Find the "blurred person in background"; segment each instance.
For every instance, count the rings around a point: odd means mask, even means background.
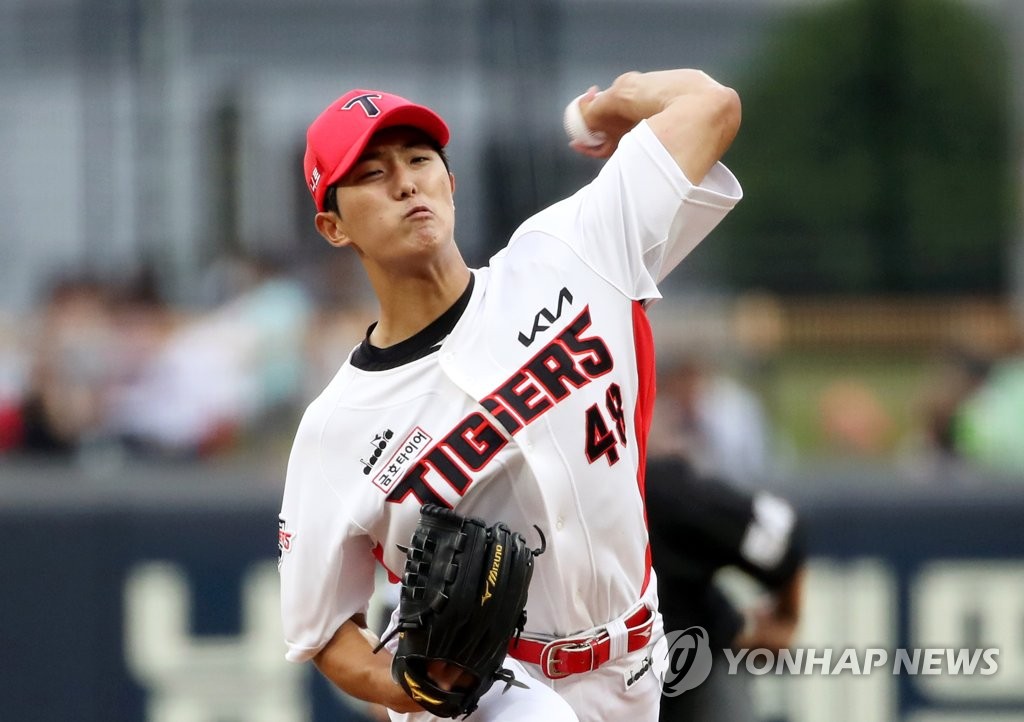
[[[25,355],[19,343],[19,332],[6,324],[4,319],[0,319],[0,454],[10,452],[22,446],[24,434],[21,412],[23,391],[26,382]]]
[[[718,476],[741,486],[752,486],[768,472],[771,443],[769,425],[761,401],[755,393],[735,379],[716,368],[710,360],[696,355],[680,358],[659,372],[657,398],[649,448],[651,455],[677,454],[686,458],[701,474]]]
[[[896,424],[879,395],[867,382],[855,377],[842,377],[829,382],[817,397],[817,418],[823,446],[823,453],[831,460],[849,460],[853,461],[880,460],[892,450],[896,435]]]
[[[149,349],[145,362],[124,378],[112,395],[108,429],[137,453],[181,457],[205,456],[238,448],[245,435],[288,423],[299,399],[305,363],[306,336],[312,320],[312,302],[302,286],[287,277],[279,267],[264,260],[245,260],[233,269],[234,293],[208,312],[187,315],[171,325],[155,349]]]
[[[914,478],[924,480],[940,479],[960,483],[981,483],[985,480],[1005,479],[1015,481],[1024,478],[1024,355],[1015,346],[999,352],[963,345],[949,348],[937,357],[917,403],[917,427],[903,454],[903,464]]]
[[[908,439],[901,451],[901,464],[913,479],[920,481],[955,478],[961,480],[974,477],[969,462],[959,447],[957,423],[965,402],[984,387],[990,375],[994,361],[989,354],[964,346],[957,345],[946,349],[934,359],[914,405],[914,424]]]
[[[1017,481],[1024,480],[1024,354],[1015,353],[1007,355],[994,361],[982,379],[964,395],[951,420],[952,444],[957,453],[978,466]]]
[[[800,619],[806,555],[799,517],[787,500],[762,492],[749,492],[712,476],[703,476],[682,458],[672,455],[648,458],[646,474],[647,513],[653,564],[656,571],[666,634],[699,625],[707,631],[713,657],[710,677],[696,688],[662,699],[660,722],[752,722],[756,721],[748,676],[741,664],[735,675],[728,675],[729,663],[722,650],[766,648],[775,652],[791,646]],[[767,591],[764,597],[750,608],[739,610],[714,578],[725,568],[736,568]]]
[[[110,388],[115,329],[110,309],[108,289],[93,279],[79,277],[62,280],[54,284],[28,337],[30,364],[29,379],[18,412],[18,449],[24,453],[69,456],[84,442],[98,434],[104,423],[107,394]]]
[[[237,280],[233,293],[221,302],[219,311],[241,326],[249,328],[255,336],[255,347],[246,362],[252,367],[255,383],[253,410],[247,422],[251,426],[265,427],[272,431],[282,431],[290,439],[293,424],[301,411],[304,394],[304,381],[310,360],[307,352],[309,335],[315,314],[314,301],[307,287],[295,278],[283,260],[265,254],[238,259],[235,275]]]
[[[118,286],[78,277],[54,284],[36,322],[22,335],[28,369],[23,388],[5,388],[0,420],[0,451],[85,460],[92,451],[111,450],[144,456],[194,458],[239,448],[244,438],[280,435],[285,443],[304,396],[303,381],[307,366],[306,339],[314,310],[306,289],[273,264],[261,260],[243,259],[236,270],[233,293],[208,310],[188,311],[172,308],[162,298],[152,269]]]

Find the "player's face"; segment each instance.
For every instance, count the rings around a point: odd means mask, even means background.
[[[402,127],[383,130],[375,135],[357,162],[338,184],[339,227],[346,239],[345,244],[353,246],[365,261],[393,269],[409,262],[415,263],[454,243],[454,179],[426,135],[416,129]]]

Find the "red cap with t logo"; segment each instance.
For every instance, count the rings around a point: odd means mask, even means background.
[[[314,200],[317,210],[324,211],[324,199],[327,188],[338,181],[354,164],[375,132],[384,128],[399,126],[412,126],[425,132],[443,147],[448,143],[450,135],[448,127],[442,118],[429,108],[414,103],[402,97],[380,91],[357,89],[348,92],[329,105],[313,122],[307,130],[307,141],[304,163],[305,180]]]

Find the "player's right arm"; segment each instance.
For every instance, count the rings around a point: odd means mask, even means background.
[[[393,681],[390,670],[392,655],[385,650],[373,654],[375,641],[366,626],[365,619],[362,615],[356,615],[343,623],[328,643],[313,658],[314,664],[327,679],[351,696],[375,704],[379,704],[397,712],[420,712],[424,709],[411,699],[399,685]]]
[[[738,181],[720,160],[736,134],[741,114],[737,94],[698,70],[682,69],[647,73],[625,72],[600,94],[593,87],[579,103],[584,122],[593,131],[603,133],[607,140],[597,148],[588,149],[576,143],[572,146],[581,153],[608,160],[594,180],[570,198],[534,216],[519,228],[519,234],[538,230],[566,241],[597,273],[631,299],[646,302],[660,297],[658,285],[718,224],[743,196]]]
[[[596,157],[606,157],[613,152],[622,136],[645,119],[655,135],[672,156],[690,182],[698,186],[710,170],[721,158],[733,141],[740,126],[741,110],[739,97],[735,91],[717,82],[701,71],[693,69],[677,69],[644,73],[631,72],[620,75],[608,89],[598,93],[594,87],[580,102],[581,113],[588,128],[604,133],[607,138],[606,144],[590,150],[577,146],[577,150]]]

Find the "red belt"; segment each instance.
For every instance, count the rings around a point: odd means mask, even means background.
[[[594,670],[610,660],[611,656],[612,639],[606,627],[591,636],[582,636],[546,641],[523,638],[511,641],[509,645],[509,655],[518,660],[540,666],[544,675],[551,680]],[[625,654],[642,649],[649,643],[655,618],[654,613],[644,605],[623,621],[626,635]]]

